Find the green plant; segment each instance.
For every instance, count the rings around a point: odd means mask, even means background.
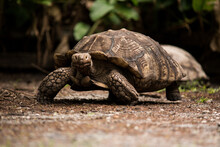
[[[195,22],[198,18],[200,23],[201,28],[203,28],[203,22],[207,22],[206,21],[203,16],[205,16],[206,12],[209,12],[213,10],[214,5],[217,0],[182,0],[178,1],[174,0],[165,0],[167,1],[159,0],[95,0],[92,5],[89,9],[90,11],[89,16],[93,23],[92,27],[90,27],[90,30],[83,32],[75,28],[79,25],[77,24],[74,29],[74,36],[76,40],[80,40],[84,35],[89,35],[95,32],[98,26],[102,23],[106,25],[121,25],[123,21],[129,21],[133,20],[138,21],[140,17],[139,13],[147,11],[146,7],[152,7],[152,4],[154,9],[153,14],[145,14],[148,15],[155,15],[155,20],[160,9],[161,10],[167,9],[168,13],[170,13],[172,17],[176,18],[176,22],[171,23],[185,27],[190,31],[191,31],[189,24]],[[173,7],[174,6],[178,7],[178,12],[174,9],[169,9]],[[195,12],[192,16],[192,13],[188,14],[191,10]],[[88,28],[85,24],[85,28],[81,28],[84,30]],[[177,14],[179,13],[182,15]]]
[[[136,0],[129,1],[121,0],[97,0],[95,1],[94,1],[91,7],[90,9],[89,7],[90,13],[89,12],[90,19],[95,23],[91,27],[87,24],[80,22],[76,24],[73,30],[74,30],[74,37],[76,40],[80,40],[84,35],[89,35],[95,32],[96,29],[100,23],[104,22],[108,22],[108,25],[111,24],[119,25],[123,19],[124,20],[126,21],[133,20],[137,20],[139,19],[139,15],[136,9],[134,9],[134,5],[137,5],[138,1]]]
[[[213,94],[219,91],[220,91],[220,87],[216,88],[210,87],[206,87],[208,86],[201,81],[196,80],[194,81],[187,81],[186,83],[182,83],[179,87],[180,92],[185,92],[189,91],[194,92],[208,92],[209,94]]]
[[[193,0],[192,3],[193,10],[198,13],[202,13],[204,11],[209,11],[213,10],[214,5],[216,1],[217,0]]]
[[[199,100],[196,101],[199,103],[204,103],[208,101],[208,100],[212,100],[210,99],[205,97],[201,97]]]
[[[206,86],[202,84],[204,83],[201,83],[197,80],[193,81],[188,81],[184,83],[182,83],[179,87],[179,91],[181,92],[185,92],[190,91],[194,92],[198,91],[199,88],[204,86]]]
[[[37,52],[37,66],[44,67],[49,63],[50,55],[52,55],[56,49],[59,42],[62,38],[62,34],[67,30],[72,29],[75,40],[68,42],[74,44],[84,36],[109,29],[118,29],[124,27],[131,30],[152,34],[162,34],[169,32],[174,32],[182,31],[182,28],[187,29],[189,33],[202,28],[209,29],[214,28],[212,24],[213,21],[212,12],[214,4],[217,0],[142,0],[83,0],[85,1],[71,0],[66,1],[64,0],[0,0],[0,38],[5,40],[1,41],[0,47],[4,47],[6,51],[12,49],[7,46],[7,42],[12,42],[6,37],[8,36],[12,38],[15,36],[26,40],[26,36],[37,40],[34,44],[25,42],[26,51],[28,48]],[[23,46],[15,46],[24,50],[25,50]],[[59,17],[59,22],[55,19]],[[58,16],[56,12],[59,12]],[[207,25],[204,28],[203,25]],[[180,90],[185,90],[184,88]],[[194,89],[195,91],[199,89]]]
[[[218,88],[207,88],[206,90],[209,94],[213,94],[218,92],[219,90],[220,92],[220,87]]]
[[[157,91],[158,93],[165,92],[166,89],[164,88],[162,89],[161,89]]]

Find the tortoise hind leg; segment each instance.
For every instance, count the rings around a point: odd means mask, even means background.
[[[39,102],[43,104],[54,102],[53,101],[54,98],[60,90],[67,84],[70,83],[70,77],[71,69],[69,68],[60,68],[58,69],[57,69],[46,76],[41,83],[38,89],[37,96],[36,95],[38,102]]]
[[[175,82],[171,83],[166,89],[166,96],[168,100],[173,101],[181,100],[181,96],[178,88],[178,84]]]
[[[110,90],[109,99],[110,101],[110,99],[116,102],[116,103],[123,104],[128,104],[135,103],[138,99],[138,95],[139,95],[135,88],[131,85],[125,77],[117,71],[115,70],[114,70],[109,74],[107,82]]]

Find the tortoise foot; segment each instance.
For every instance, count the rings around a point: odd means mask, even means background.
[[[71,72],[71,69],[69,68],[60,68],[58,69],[57,69],[46,76],[41,83],[38,89],[37,96],[37,101],[42,104],[45,104],[52,103],[54,98],[57,94],[65,85],[69,83],[70,79],[69,76]]]
[[[168,94],[167,97],[168,100],[173,101],[181,100],[181,97],[179,93],[170,93],[172,94]]]
[[[116,71],[112,71],[111,75],[110,73],[108,84],[111,92],[110,91],[109,99],[110,99],[114,100],[117,104],[131,104],[133,102],[138,100],[138,95],[139,95],[135,88],[131,85],[123,75]]]
[[[181,100],[181,96],[178,88],[178,84],[175,82],[173,83],[169,86],[166,88],[166,96],[168,100],[173,101]]]

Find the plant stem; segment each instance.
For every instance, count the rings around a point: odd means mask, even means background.
[[[90,35],[94,33],[96,29],[100,24],[102,21],[101,19],[100,19],[96,21],[90,29],[87,35]]]

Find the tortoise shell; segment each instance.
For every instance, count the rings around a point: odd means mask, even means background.
[[[161,45],[172,58],[179,63],[184,70],[186,74],[186,76],[180,80],[182,81],[186,81],[201,80],[199,79],[205,80],[209,80],[209,77],[208,77],[200,64],[190,53],[183,49],[176,46],[170,45]]]
[[[170,81],[180,80],[184,75],[183,71],[180,65],[170,57],[166,51],[155,41],[149,37],[142,34],[126,30],[127,29],[121,29],[119,30],[110,30],[103,32],[84,37],[83,39],[78,42],[74,48],[66,53],[65,57],[70,63],[71,57],[74,53],[90,53],[93,59],[105,60],[114,64],[120,67],[128,69],[132,73],[139,78],[146,78],[150,75],[154,74],[157,80],[172,80]],[[58,59],[59,57],[55,55],[55,63],[63,62],[64,59]],[[64,65],[58,65],[59,67]]]

